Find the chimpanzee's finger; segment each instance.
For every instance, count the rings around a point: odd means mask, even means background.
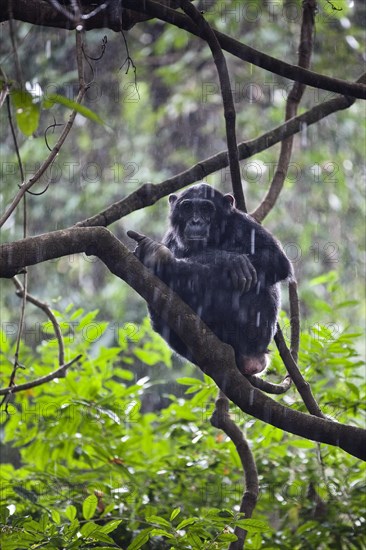
[[[134,240],[139,243],[140,242],[145,238],[145,235],[143,235],[137,232],[132,230],[128,230],[127,233],[128,236]]]

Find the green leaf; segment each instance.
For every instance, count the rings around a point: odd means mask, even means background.
[[[304,439],[294,439],[289,442],[289,445],[298,448],[303,448],[305,449],[314,448],[315,444],[313,441],[311,441]]]
[[[146,516],[146,521],[160,525],[169,528],[171,527],[170,523],[165,519],[159,516],[156,515]]]
[[[170,516],[170,521],[172,521],[180,514],[181,510],[180,508],[177,508],[173,510]]]
[[[184,385],[189,385],[189,386],[193,385],[197,385],[202,386],[202,380],[196,378],[188,377],[181,377],[176,380],[177,383]]]
[[[160,529],[156,528],[151,531],[150,536],[162,536],[170,539],[175,538],[174,535],[163,529]]]
[[[6,524],[8,518],[10,514],[9,510],[6,506],[2,506],[1,508],[0,506],[0,523],[2,524]]]
[[[101,528],[101,532],[106,533],[106,534],[111,532],[115,530],[120,524],[123,521],[121,520],[112,520],[109,522]]]
[[[51,511],[51,516],[54,522],[58,525],[60,525],[61,521],[60,516],[60,514],[57,510],[53,509]]]
[[[89,523],[85,523],[81,528],[80,531],[84,537],[94,537],[95,533],[101,528],[99,526],[92,522],[87,522]]]
[[[104,125],[105,124],[101,117],[94,112],[90,109],[60,94],[48,94],[46,98],[43,101],[43,108],[47,109],[51,108],[55,103],[60,104],[70,109],[75,111],[85,117],[99,124]]]
[[[15,90],[10,93],[11,102],[14,108],[17,124],[22,133],[27,136],[31,136],[38,128],[40,115],[40,105],[36,99],[26,90]]]
[[[98,500],[96,496],[97,495],[89,495],[84,501],[82,506],[83,516],[87,521],[93,517],[96,510]]]
[[[235,525],[236,525],[243,528],[249,532],[262,532],[269,531],[270,529],[269,525],[265,522],[260,520],[246,519],[242,520],[239,520],[235,521]]]
[[[76,506],[70,505],[66,508],[65,513],[67,518],[71,521],[72,521],[75,519],[77,512]]]
[[[153,528],[147,528],[139,533],[139,534],[128,547],[127,550],[137,550],[141,548],[149,539],[149,535],[152,529]]]
[[[233,542],[239,539],[238,538],[238,537],[232,533],[223,533],[218,536],[217,540],[224,542]]]
[[[188,518],[179,523],[179,524],[176,528],[176,530],[178,530],[182,529],[187,526],[196,523],[196,518]]]

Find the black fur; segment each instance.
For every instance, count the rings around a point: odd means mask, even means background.
[[[265,369],[267,348],[275,333],[280,300],[279,281],[292,277],[292,267],[278,241],[265,229],[248,215],[234,208],[232,195],[225,195],[206,184],[199,184],[191,187],[178,196],[172,195],[169,200],[171,204],[170,227],[162,242],[165,247],[146,238],[140,242],[135,252],[138,257],[191,307],[220,339],[234,348],[238,366],[244,374],[254,374]],[[192,360],[184,343],[155,312],[150,311],[153,326],[180,355]]]

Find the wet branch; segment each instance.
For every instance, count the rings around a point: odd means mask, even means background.
[[[247,212],[241,179],[236,131],[236,113],[226,61],[217,37],[203,16],[189,0],[181,0],[180,4],[183,10],[194,22],[200,31],[200,36],[206,40],[211,50],[218,74],[224,109],[224,114],[226,126],[226,135],[228,151],[228,159],[230,170],[232,186],[237,208],[244,212]]]
[[[213,173],[228,166],[228,160],[227,151],[223,151],[202,161],[188,169],[158,184],[145,184],[123,199],[113,204],[94,216],[77,223],[76,227],[107,226],[132,212],[154,204],[162,198],[181,189],[185,186],[201,180]],[[351,106],[355,100],[344,96],[340,96],[322,103],[263,134],[257,138],[240,143],[238,147],[240,160],[246,159],[276,144],[282,140],[300,131],[304,123],[309,126],[337,111],[345,109]],[[366,81],[366,72],[358,81]]]
[[[366,99],[366,87],[360,84],[356,84],[310,71],[275,58],[240,42],[218,31],[214,31],[223,49],[242,60],[249,62],[270,72],[294,81],[300,82],[307,85],[356,98]],[[95,10],[94,16],[83,19],[84,30],[107,28],[117,32],[130,28],[129,11],[140,14],[140,20],[145,20],[151,18],[157,18],[174,25],[195,35],[199,36],[199,30],[188,17],[156,1],[146,0],[137,4],[136,0],[123,0],[122,17],[120,9],[114,9],[114,2],[107,2],[105,10]],[[14,19],[37,25],[41,25],[58,28],[75,29],[77,22],[55,10],[51,3],[45,0],[17,0],[13,5],[13,13]],[[12,0],[0,0],[0,22],[8,21],[8,6]],[[84,0],[78,2],[86,14],[91,13],[90,2]]]
[[[84,252],[89,255],[96,255],[114,275],[122,279],[141,295],[144,299],[178,335],[188,348],[200,369],[211,377],[226,396],[244,412],[276,427],[312,440],[337,446],[356,457],[366,460],[366,431],[353,426],[346,425],[313,415],[312,416],[284,406],[252,386],[236,367],[235,356],[232,348],[219,340],[193,311],[161,281],[149,272],[133,254],[105,227],[73,228],[57,231],[0,246],[0,277],[11,277],[24,267],[67,255]],[[181,312],[178,317],[176,311]],[[291,375],[296,384],[295,377]]]
[[[44,161],[36,172],[27,182],[23,181],[18,192],[8,208],[0,218],[0,226],[1,228],[14,211],[27,191],[38,181],[50,166],[56,157],[72,128],[77,112],[76,110],[73,110],[58,140],[45,161]],[[76,52],[78,73],[79,87],[76,103],[81,103],[88,88],[85,84],[84,78],[82,58],[82,39],[80,31],[76,31]]]
[[[259,222],[262,222],[274,206],[281,192],[288,170],[291,158],[293,145],[293,136],[282,140],[278,164],[268,191],[261,203],[251,215]],[[307,0],[303,1],[302,20],[299,48],[298,65],[307,69],[310,65],[311,56],[313,47],[314,21],[315,14],[317,7],[316,0]],[[286,121],[296,116],[299,105],[305,89],[305,85],[299,82],[295,82],[287,97],[285,115]]]
[[[215,409],[211,418],[211,424],[215,427],[224,431],[234,444],[240,459],[244,473],[245,485],[239,512],[245,515],[245,519],[251,518],[256,505],[259,492],[259,487],[258,474],[254,458],[248,443],[242,431],[231,418],[229,414],[229,399],[220,391],[215,404]],[[247,532],[241,527],[236,527],[234,533],[239,539],[229,545],[229,550],[241,550],[244,544]]]
[[[326,418],[324,414],[323,414],[312,393],[310,385],[303,377],[290,351],[287,346],[281,329],[277,322],[277,331],[274,337],[276,344],[282,360],[286,367],[290,376],[303,400],[306,407],[311,414],[321,418]]]
[[[18,392],[27,390],[44,384],[49,382],[57,378],[62,378],[66,376],[66,373],[69,368],[83,356],[79,355],[67,363],[62,365],[56,370],[49,374],[39,378],[32,381],[21,384],[9,386],[9,387],[0,389],[0,395],[5,396],[3,400],[4,402],[11,395]]]
[[[24,293],[25,295],[26,301],[33,304],[44,312],[49,319],[53,327],[54,332],[58,343],[59,353],[59,357],[58,359],[60,367],[64,363],[65,355],[64,345],[62,333],[60,326],[53,312],[47,303],[41,301],[33,296],[27,292],[26,294],[23,286],[16,276],[12,279],[17,289],[16,294],[20,297],[24,297]]]
[[[297,285],[296,281],[289,281],[289,292],[290,314],[290,322],[291,336],[290,351],[291,355],[295,362],[297,362],[300,342],[300,306],[297,289]]]

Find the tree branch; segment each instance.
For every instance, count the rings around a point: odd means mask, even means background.
[[[0,395],[7,396],[22,391],[42,385],[51,381],[57,378],[61,378],[66,376],[66,370],[70,367],[82,357],[82,355],[78,355],[73,359],[69,362],[61,366],[56,370],[49,374],[32,381],[22,384],[15,385],[5,388],[0,389]]]
[[[293,145],[293,136],[282,140],[278,164],[268,191],[261,203],[251,215],[259,222],[262,222],[274,206],[281,192],[288,170],[291,158]],[[316,6],[316,0],[303,0],[302,21],[299,46],[298,65],[309,69],[313,45],[314,21]],[[298,108],[306,86],[300,82],[295,82],[287,97],[285,115],[286,121],[296,116]]]
[[[16,276],[12,279],[17,289],[16,294],[20,297],[25,297],[26,301],[31,303],[43,311],[49,319],[52,324],[56,338],[58,343],[59,353],[59,357],[58,361],[60,366],[64,363],[65,355],[64,345],[62,333],[60,326],[54,314],[48,304],[39,300],[27,292],[25,294],[25,289],[17,277]]]
[[[245,486],[239,512],[245,515],[245,519],[251,518],[256,505],[259,492],[259,485],[257,467],[252,453],[248,443],[244,436],[242,431],[231,418],[229,414],[229,399],[220,391],[215,404],[215,409],[211,418],[211,424],[215,427],[224,431],[234,444],[240,459],[244,473],[245,481]],[[247,531],[240,527],[236,527],[234,533],[239,539],[229,545],[229,550],[242,550],[246,537]]]
[[[42,176],[52,163],[56,157],[70,132],[77,114],[77,110],[73,110],[70,115],[68,120],[57,142],[46,159],[31,178],[27,182],[23,181],[18,192],[8,208],[0,218],[0,226],[1,228],[14,211],[25,194]],[[76,103],[81,103],[88,88],[85,84],[83,71],[82,56],[82,41],[80,32],[76,30],[76,52],[79,86],[79,91],[76,99]]]
[[[279,324],[277,324],[277,330],[274,338],[282,360],[288,371],[290,376],[303,400],[305,405],[310,413],[311,414],[322,418],[326,418],[322,412],[313,395],[309,383],[305,381],[295,361],[286,345],[286,343]]]
[[[205,38],[211,50],[218,73],[223,104],[226,127],[226,135],[228,151],[228,159],[230,170],[232,186],[237,208],[244,212],[247,212],[241,179],[236,132],[236,113],[226,61],[216,35],[200,12],[191,4],[189,0],[181,0],[181,7],[185,12],[196,24],[200,31],[202,37]]]
[[[276,427],[312,440],[337,446],[355,456],[366,460],[366,431],[356,427],[344,425],[326,419],[308,415],[281,405],[251,385],[249,381],[237,370],[233,349],[219,340],[193,311],[161,281],[149,272],[135,256],[105,227],[79,228],[74,227],[2,245],[0,249],[0,277],[11,277],[24,267],[67,255],[82,252],[98,256],[113,274],[122,279],[139,293],[154,310],[158,311],[161,316],[184,342],[202,371],[210,376],[227,397],[244,412]]]
[[[77,223],[76,227],[107,226],[132,212],[154,204],[162,198],[179,190],[183,187],[203,179],[209,175],[223,168],[228,166],[227,150],[202,161],[188,169],[158,184],[147,183],[123,199],[113,204],[103,211],[87,219]],[[240,161],[246,159],[276,144],[282,140],[300,131],[304,124],[309,126],[337,111],[345,109],[352,105],[355,100],[343,96],[339,96],[318,105],[306,112],[282,124],[254,139],[240,143],[238,147]],[[366,72],[359,80],[366,81]]]
[[[291,80],[300,82],[307,85],[356,98],[366,99],[366,86],[352,83],[313,72],[277,59],[244,44],[222,33],[215,31],[221,46],[224,50],[241,59],[268,71]],[[76,23],[58,12],[47,0],[18,0],[12,4],[14,19],[38,25],[60,28],[72,29],[76,28]],[[151,0],[145,0],[137,5],[136,0],[123,0],[122,21],[122,28],[129,28],[129,17],[125,17],[127,26],[123,26],[123,18],[125,13],[131,10],[142,15],[146,15],[145,19],[155,17],[185,30],[200,37],[199,31],[187,16]],[[106,2],[108,8],[97,12],[94,16],[84,20],[84,29],[89,30],[101,28],[108,28],[115,31],[120,32],[121,28],[121,14],[119,10],[114,9],[114,2]],[[0,0],[0,22],[8,21],[8,7],[11,0]],[[89,2],[85,0],[79,3],[87,13],[91,11]]]

